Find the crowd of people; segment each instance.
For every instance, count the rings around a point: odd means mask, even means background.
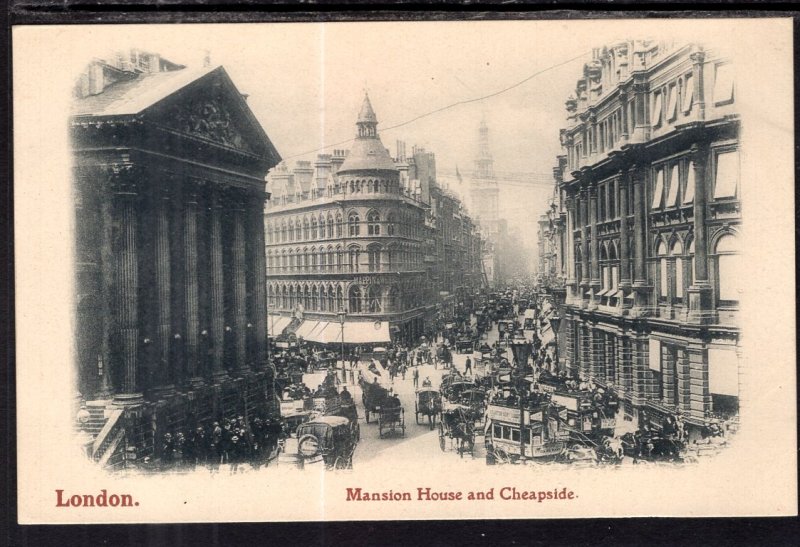
[[[192,431],[185,432],[179,431],[174,435],[168,431],[161,439],[159,449],[161,469],[194,470],[199,466],[206,467],[213,472],[218,472],[221,465],[230,464],[230,473],[238,473],[240,465],[247,463],[259,467],[266,463],[275,450],[282,432],[281,421],[270,416],[257,416],[251,420],[242,416],[234,418],[223,418],[206,426],[198,426]]]

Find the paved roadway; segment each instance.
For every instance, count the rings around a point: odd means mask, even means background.
[[[450,447],[449,438],[444,452],[440,450],[438,431],[438,425],[431,431],[427,417],[420,416],[421,423],[417,425],[415,417],[415,390],[412,379],[413,369],[409,369],[404,380],[399,374],[392,383],[387,380],[381,383],[397,392],[405,413],[405,435],[393,434],[380,438],[376,415],[370,414],[370,423],[366,423],[360,388],[356,385],[346,384],[356,401],[359,417],[361,439],[354,454],[354,468],[360,464],[371,463],[390,464],[395,461],[407,461],[412,460],[422,462],[431,458],[449,458],[455,462],[459,460],[458,452]],[[418,367],[420,372],[420,387],[427,376],[431,379],[433,387],[438,388],[442,377],[446,370],[432,365],[423,365]],[[480,434],[476,439],[473,459],[485,460],[484,438]],[[324,379],[324,372],[310,375],[304,375],[304,382],[313,390]],[[464,373],[467,354],[453,353],[454,365],[460,372]],[[487,341],[491,345],[497,339],[498,333],[495,325],[488,334]],[[470,459],[467,454],[464,459]]]

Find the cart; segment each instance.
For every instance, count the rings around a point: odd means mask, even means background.
[[[439,424],[439,442],[440,448],[443,452],[447,450],[448,444],[448,438],[450,449],[456,449],[461,457],[467,452],[472,456],[474,452],[475,436],[475,429],[473,421],[469,418],[462,408],[456,406],[449,409],[443,410]]]
[[[395,434],[399,432],[400,436],[405,436],[404,409],[400,406],[384,406],[379,409],[379,417],[378,421],[379,431],[379,437],[382,438],[391,434]]]
[[[416,423],[420,425],[420,415],[428,417],[429,425],[431,430],[435,427],[437,415],[442,411],[442,397],[438,390],[432,388],[424,388],[416,391],[415,408],[415,413]]]

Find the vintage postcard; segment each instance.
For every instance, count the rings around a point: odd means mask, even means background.
[[[792,20],[736,19],[442,21],[149,25],[18,26],[13,29],[13,55],[19,519],[21,523],[119,523],[674,516],[792,515],[797,513]]]

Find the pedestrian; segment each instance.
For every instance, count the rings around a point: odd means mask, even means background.
[[[419,369],[415,367],[412,376],[414,388],[417,389],[419,385]]]
[[[470,357],[468,356],[466,360],[465,369],[465,375],[470,374],[471,376],[472,372],[472,363]]]

